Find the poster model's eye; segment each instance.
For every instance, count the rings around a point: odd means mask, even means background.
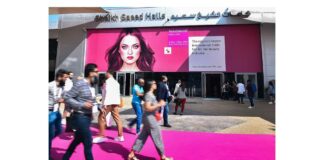
[[[122,45],[122,49],[124,49],[124,50],[128,48],[128,46],[126,45]]]
[[[138,49],[139,47],[139,45],[138,44],[134,44],[133,47],[134,49]]]

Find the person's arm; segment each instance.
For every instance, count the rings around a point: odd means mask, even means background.
[[[103,109],[104,105],[105,98],[106,94],[106,83],[104,83],[102,87],[102,96],[101,105],[98,105],[98,109],[101,110]]]
[[[84,105],[83,103],[76,100],[75,98],[78,96],[80,87],[80,83],[78,82],[74,85],[73,85],[72,89],[65,94],[64,97],[65,102],[73,109],[81,109]]]
[[[144,105],[144,109],[147,111],[151,112],[156,110],[156,109],[161,107],[165,105],[165,101],[161,100],[160,102],[154,105],[150,104],[152,103],[148,101],[145,101]]]
[[[144,96],[144,95],[145,94],[140,92],[140,88],[138,86],[134,86],[134,90],[135,90],[137,96],[141,97]]]

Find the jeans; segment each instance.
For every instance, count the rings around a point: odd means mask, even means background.
[[[55,112],[49,112],[49,153],[50,155],[50,151],[52,146],[52,140],[62,132],[61,120],[62,120],[61,114],[57,111]]]
[[[250,103],[252,107],[254,107],[253,96],[249,96],[248,98],[249,98]]]
[[[166,102],[166,105],[162,108],[164,108],[163,113],[164,125],[170,124],[168,123],[168,119],[169,107],[168,102]]]
[[[244,94],[238,94],[238,103],[243,103],[243,100]]]
[[[73,129],[77,129],[76,130],[74,134],[74,138],[63,157],[63,160],[69,160],[75,149],[80,143],[83,143],[84,147],[84,151],[85,159],[88,160],[92,160],[94,159],[92,153],[92,137],[90,129],[91,119],[91,117],[83,115],[72,115],[72,117],[71,117]]]
[[[132,106],[136,114],[136,119],[132,120],[129,125],[129,126],[133,126],[136,122],[136,133],[139,133],[140,132],[140,128],[142,123],[142,118],[143,114],[142,107],[140,103],[132,103]]]

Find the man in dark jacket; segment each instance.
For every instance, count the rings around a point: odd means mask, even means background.
[[[166,102],[166,104],[163,108],[163,112],[164,126],[167,127],[171,127],[171,126],[168,122],[168,115],[169,109],[168,102],[170,102],[171,101],[173,97],[170,92],[169,88],[167,84],[168,78],[167,80],[167,76],[163,75],[161,78],[161,82],[159,82],[157,90],[157,99],[158,101],[162,100]]]
[[[250,109],[254,108],[254,104],[253,100],[255,92],[256,88],[255,90],[255,86],[256,85],[252,84],[251,80],[249,80],[248,79],[246,88],[249,100],[251,105],[249,106],[249,110]]]

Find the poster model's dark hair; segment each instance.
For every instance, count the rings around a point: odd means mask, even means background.
[[[108,70],[119,71],[124,63],[119,52],[120,46],[120,44],[122,40],[125,36],[130,35],[137,37],[140,43],[141,49],[140,55],[138,61],[137,59],[136,63],[138,67],[141,71],[152,71],[152,68],[155,62],[154,53],[152,49],[151,49],[149,45],[146,45],[145,40],[141,33],[138,29],[132,28],[124,28],[126,29],[122,29],[119,35],[117,40],[113,46],[106,51],[106,53],[105,58],[108,63]]]

